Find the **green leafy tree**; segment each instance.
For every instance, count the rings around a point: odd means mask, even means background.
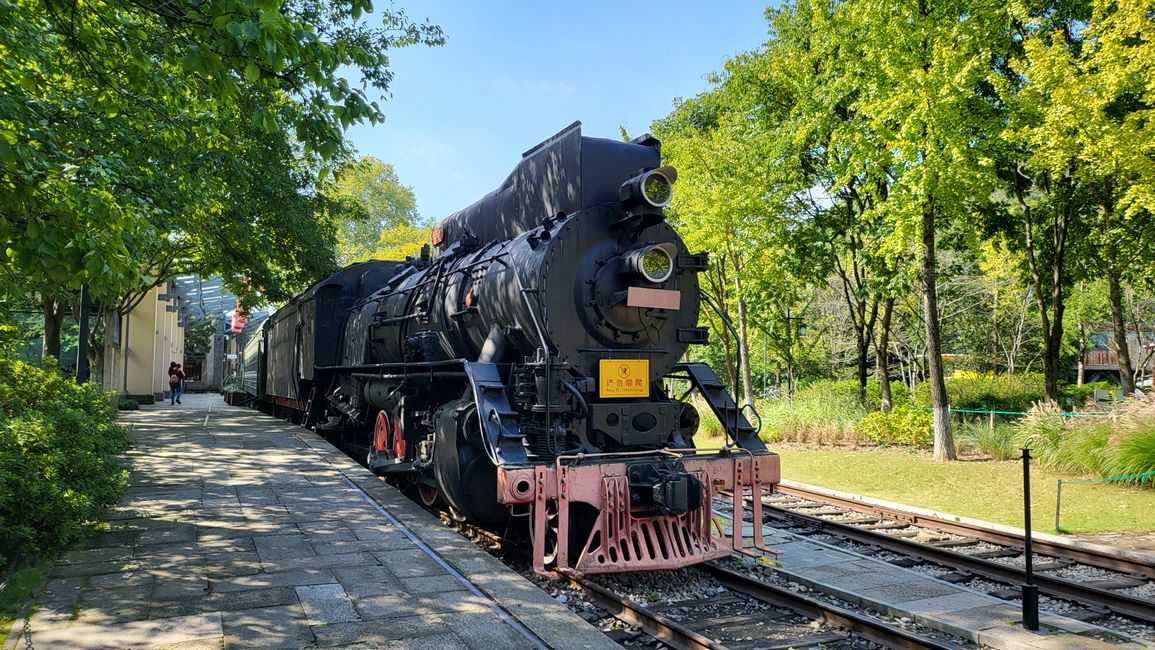
[[[353,123],[380,121],[380,108],[366,96],[369,88],[384,93],[389,84],[388,50],[410,44],[443,42],[439,28],[411,21],[400,11],[383,12],[381,28],[359,20],[370,4],[365,0],[318,1],[224,0],[208,3],[183,0],[161,3],[48,0],[16,0],[0,3],[0,141],[0,272],[10,288],[41,297],[49,325],[46,339],[58,331],[57,318],[81,284],[88,284],[99,304],[125,304],[176,269],[204,263],[203,272],[222,271],[235,277],[262,276],[273,295],[286,293],[309,272],[331,267],[332,252],[317,256],[308,244],[258,248],[268,235],[221,221],[261,216],[262,226],[290,225],[280,239],[304,234],[309,241],[332,245],[331,222],[310,231],[304,219],[334,211],[315,198],[327,172],[349,154],[342,130]],[[346,67],[360,73],[366,84],[354,87],[336,73]],[[292,197],[262,193],[258,179],[282,191],[292,186]],[[266,139],[278,155],[267,157],[256,155]],[[249,269],[253,261],[271,258],[267,268]]]
[[[338,225],[338,260],[342,265],[371,254],[379,237],[387,230],[416,224],[418,220],[415,197],[412,188],[401,184],[392,165],[373,157],[363,157],[341,170],[331,192],[335,198],[350,201],[361,209]]]
[[[356,261],[367,259],[392,260],[404,260],[408,257],[420,257],[423,248],[430,240],[432,232],[432,227],[427,225],[423,226],[407,223],[403,223],[394,227],[382,230],[372,251]]]
[[[1016,169],[1013,187],[1025,228],[1032,279],[1037,288],[1050,288],[1049,311],[1043,306],[1043,324],[1046,346],[1044,359],[1048,398],[1057,399],[1058,356],[1063,334],[1064,292],[1080,269],[1102,269],[1108,282],[1111,319],[1123,388],[1128,394],[1134,391],[1132,360],[1129,355],[1123,285],[1149,259],[1155,240],[1155,164],[1149,154],[1155,143],[1149,124],[1155,99],[1150,79],[1155,78],[1155,34],[1148,2],[1105,0],[1075,5],[1073,10],[1046,21],[1029,21],[1023,56],[1015,61],[1016,76],[1005,82],[1004,91],[1016,109],[1016,119],[1006,137],[1027,152]],[[1089,240],[1099,246],[1071,252],[1070,245]],[[1043,278],[1041,267],[1050,260],[1050,278]],[[1041,229],[1050,238],[1037,245],[1037,231]],[[1038,221],[1049,218],[1050,223],[1039,227]]]

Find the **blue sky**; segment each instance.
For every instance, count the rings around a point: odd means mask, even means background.
[[[662,3],[591,1],[578,3],[444,0],[400,0],[399,4],[412,18],[427,18],[444,29],[448,43],[440,48],[411,47],[393,51],[389,57],[395,77],[390,96],[382,102],[386,123],[352,128],[348,135],[360,153],[393,163],[402,182],[413,187],[421,217],[439,220],[496,188],[517,162],[523,152],[576,120],[582,121],[584,135],[617,138],[621,124],[634,136],[648,131],[652,121],[668,114],[676,97],[690,97],[708,88],[704,76],[721,68],[726,60],[765,42],[764,1],[726,0],[710,3],[675,0]]]

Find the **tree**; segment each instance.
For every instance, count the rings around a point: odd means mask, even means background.
[[[713,90],[679,104],[670,116],[654,124],[654,131],[662,141],[666,162],[679,169],[679,179],[668,218],[677,225],[690,250],[711,251],[711,268],[701,276],[703,288],[721,312],[716,316],[711,309],[703,309],[703,317],[722,346],[728,377],[736,377],[734,391],[742,390],[744,404],[754,403],[750,366],[751,296],[780,297],[785,279],[790,277],[781,263],[789,258],[784,213],[774,209],[778,204],[773,195],[777,188],[767,180],[770,176],[772,135],[746,118],[743,107],[729,87],[723,84]],[[723,321],[733,321],[735,328],[733,334]],[[763,323],[769,313],[762,311]]]
[[[1127,0],[1120,2],[1104,0],[1070,5],[1026,24],[1022,56],[1013,62],[1014,73],[1003,81],[1003,93],[1015,114],[1005,137],[1022,152],[1012,171],[1011,187],[1022,218],[1032,281],[1039,295],[1045,342],[1044,361],[1047,397],[1056,400],[1065,292],[1079,276],[1101,269],[1108,282],[1112,326],[1124,390],[1131,393],[1133,371],[1127,343],[1127,325],[1123,305],[1123,284],[1150,251],[1155,230],[1150,217],[1155,207],[1152,191],[1155,167],[1148,153],[1155,142],[1147,125],[1155,95],[1149,80],[1155,76],[1155,31],[1149,18],[1150,3]],[[1069,250],[1071,245],[1084,244],[1083,250]]]
[[[428,225],[421,226],[408,223],[402,223],[394,227],[382,230],[371,252],[355,261],[362,261],[366,259],[391,260],[401,261],[409,257],[418,258],[421,254],[422,248],[429,242],[432,232],[432,227]]]
[[[0,2],[0,47],[6,63],[0,73],[0,233],[7,244],[0,252],[0,275],[26,293],[40,295],[51,321],[59,311],[56,301],[70,301],[81,284],[88,284],[98,302],[113,304],[165,278],[153,272],[200,262],[218,262],[212,269],[243,277],[252,261],[273,257],[271,280],[302,281],[290,268],[320,269],[331,255],[297,257],[300,247],[271,247],[249,257],[222,230],[259,239],[266,234],[221,226],[224,219],[299,207],[317,193],[329,168],[349,154],[342,130],[353,123],[381,120],[379,107],[336,73],[345,66],[360,72],[367,86],[385,92],[389,81],[387,50],[414,43],[440,44],[440,29],[411,21],[400,11],[384,12],[382,29],[357,20],[370,4],[365,0],[277,2],[273,0],[176,1],[161,3],[47,0]],[[243,196],[234,173],[249,173],[252,165],[265,168],[251,172],[281,189],[292,184],[295,197]],[[269,228],[319,214],[312,209],[263,222]],[[254,156],[265,138],[281,153],[273,158]],[[270,287],[276,293],[291,291],[289,285]]]
[[[352,201],[362,209],[359,213],[339,224],[337,247],[339,263],[344,264],[371,254],[379,237],[387,230],[416,224],[418,220],[415,197],[412,188],[401,184],[392,165],[373,157],[363,157],[342,169],[331,191],[335,198]]]

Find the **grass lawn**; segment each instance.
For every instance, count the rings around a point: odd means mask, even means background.
[[[1022,528],[1022,478],[1021,461],[986,461],[972,460],[943,463],[932,460],[929,453],[894,449],[812,449],[771,447],[782,457],[782,478]],[[1126,487],[1107,484],[1063,485],[1061,527],[1066,533],[1087,533],[1155,530],[1155,489]],[[1032,466],[1032,528],[1037,531],[1054,532],[1056,480],[1077,478],[1044,470]]]

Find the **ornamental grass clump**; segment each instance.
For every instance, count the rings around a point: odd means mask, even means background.
[[[956,431],[956,442],[960,452],[967,451],[984,453],[996,460],[1010,460],[1019,457],[1021,453],[1016,440],[1017,430],[1015,426],[1005,423],[997,423],[992,427],[985,421],[981,421],[961,422]]]
[[[40,367],[0,357],[0,563],[21,555],[39,555],[56,551],[80,536],[105,508],[117,502],[127,486],[127,474],[117,457],[128,447],[128,432],[116,423],[117,411],[111,396],[92,383],[79,386],[50,364]]]
[[[1135,400],[1127,405],[1119,423],[1117,436],[1112,442],[1113,451],[1107,468],[1112,475],[1135,475],[1155,471],[1155,398],[1149,397]],[[1149,476],[1143,483],[1147,485],[1155,486],[1155,477]]]
[[[1036,405],[1018,424],[1015,440],[1018,447],[1029,447],[1041,466],[1081,475],[1091,475],[1107,478],[1155,472],[1155,398],[1143,398],[1130,401],[1115,417],[1065,417],[1057,405],[1050,403]],[[1155,479],[1148,477],[1144,484],[1155,485]],[[1136,483],[1139,479],[1131,479],[1126,482]]]
[[[868,413],[852,393],[840,390],[839,382],[820,382],[796,391],[792,400],[780,399],[759,401],[758,408],[763,424],[761,435],[763,439],[772,442],[794,442],[823,445],[832,445],[855,440],[855,423]]]

